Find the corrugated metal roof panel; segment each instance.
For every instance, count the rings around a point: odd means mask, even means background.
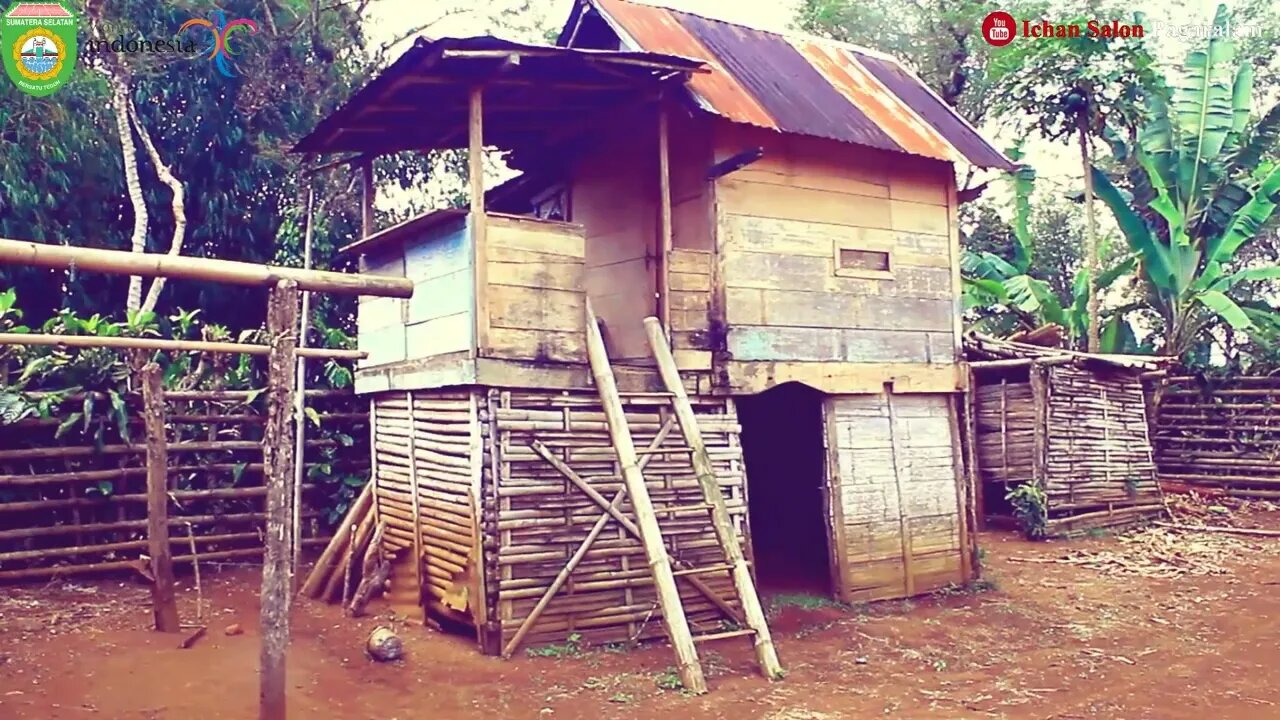
[[[891,91],[905,102],[926,122],[934,128],[975,165],[1013,170],[1014,164],[986,140],[950,107],[931,91],[916,77],[901,67],[897,62],[876,57],[867,53],[855,52],[860,63],[865,67]]]
[[[951,161],[964,160],[980,166],[1011,170],[1014,165],[913,75],[894,61],[850,46],[814,38],[791,37],[625,0],[587,0],[633,49],[675,54],[707,60],[714,72],[694,77],[689,84],[702,107],[736,122]]]
[[[895,151],[904,151],[877,124],[856,106],[849,103],[815,67],[782,36],[687,14],[678,14],[681,24],[713,53],[721,65],[745,87],[774,119],[778,128],[790,132],[845,141]],[[708,99],[720,111],[723,99],[718,96]]]
[[[641,47],[656,52],[705,60],[714,72],[699,74],[689,80],[689,86],[705,108],[738,121],[777,130],[777,125],[752,94],[741,85],[736,77],[720,64],[718,57],[681,25],[675,14],[659,9],[616,0],[594,0],[604,12],[606,20],[625,37],[634,40]]]

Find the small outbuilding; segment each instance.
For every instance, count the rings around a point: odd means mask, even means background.
[[[1154,461],[1142,375],[1156,371],[1165,364],[1162,357],[1090,354],[969,334],[964,345],[969,362],[968,453],[977,491],[978,512],[984,522],[1016,522],[1032,534],[1065,535],[1093,529],[1135,525],[1165,512]],[[1007,494],[1024,486],[1019,499],[1011,502]]]
[[[361,302],[358,345],[370,355],[356,373],[356,390],[372,398],[377,512],[389,521],[386,543],[407,550],[427,612],[472,624],[489,653],[514,643],[560,640],[572,632],[599,643],[660,634],[651,576],[638,540],[613,524],[582,559],[570,560],[601,513],[565,468],[607,497],[621,488],[620,471],[587,363],[586,307],[598,317],[665,537],[677,562],[714,567],[720,552],[705,514],[680,511],[700,495],[649,352],[643,318],[659,317],[711,451],[719,481],[762,591],[806,591],[849,602],[909,596],[969,580],[974,566],[957,417],[966,375],[960,362],[958,205],[954,163],[1009,169],[1012,164],[897,61],[880,54],[824,40],[779,35],[622,0],[584,0],[576,5],[556,47],[522,45],[491,38],[422,40],[299,143],[297,151],[368,160],[392,151],[469,149],[470,207],[440,210],[391,228],[375,229],[368,211],[365,237],[348,248],[369,272],[408,277],[416,284],[412,300]],[[724,577],[679,578],[690,623],[710,629],[735,618]],[[492,189],[484,186],[484,161],[495,153],[521,176]],[[568,566],[572,573],[541,614],[532,611]]]

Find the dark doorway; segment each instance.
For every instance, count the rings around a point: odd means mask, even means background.
[[[829,544],[824,502],[825,467],[822,413],[823,393],[798,383],[786,383],[758,395],[736,398],[747,477],[750,528],[757,581],[766,592],[796,592],[832,596]]]

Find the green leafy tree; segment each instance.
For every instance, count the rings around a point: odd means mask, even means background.
[[[1183,357],[1206,331],[1224,322],[1238,332],[1277,327],[1275,312],[1263,303],[1243,304],[1231,296],[1246,284],[1280,277],[1277,266],[1237,267],[1236,257],[1265,231],[1280,200],[1280,166],[1275,155],[1280,128],[1280,103],[1255,120],[1251,114],[1253,67],[1238,61],[1233,41],[1225,35],[1208,39],[1203,47],[1188,53],[1178,82],[1170,89],[1158,88],[1148,98],[1149,119],[1133,143],[1113,142],[1116,159],[1128,168],[1126,193],[1102,169],[1091,170],[1099,196],[1112,212],[1131,249],[1139,254],[1148,301],[1158,317],[1162,352]],[[1226,6],[1219,6],[1213,25],[1223,29],[1230,20]]]

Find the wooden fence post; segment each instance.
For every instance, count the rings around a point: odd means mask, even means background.
[[[170,544],[168,516],[167,445],[165,433],[165,403],[161,371],[156,363],[147,363],[140,371],[144,407],[147,465],[147,529],[151,572],[153,579],[151,589],[155,629],[162,632],[179,632],[181,628],[175,598],[173,565]]]
[[[267,486],[266,539],[260,606],[261,644],[260,667],[260,720],[286,720],[286,651],[289,635],[290,580],[289,576],[291,531],[290,486],[293,480],[294,447],[289,430],[296,373],[294,352],[297,344],[298,284],[292,280],[282,280],[269,291],[267,325],[271,352],[269,356],[267,391],[268,414],[263,438],[264,478]]]

